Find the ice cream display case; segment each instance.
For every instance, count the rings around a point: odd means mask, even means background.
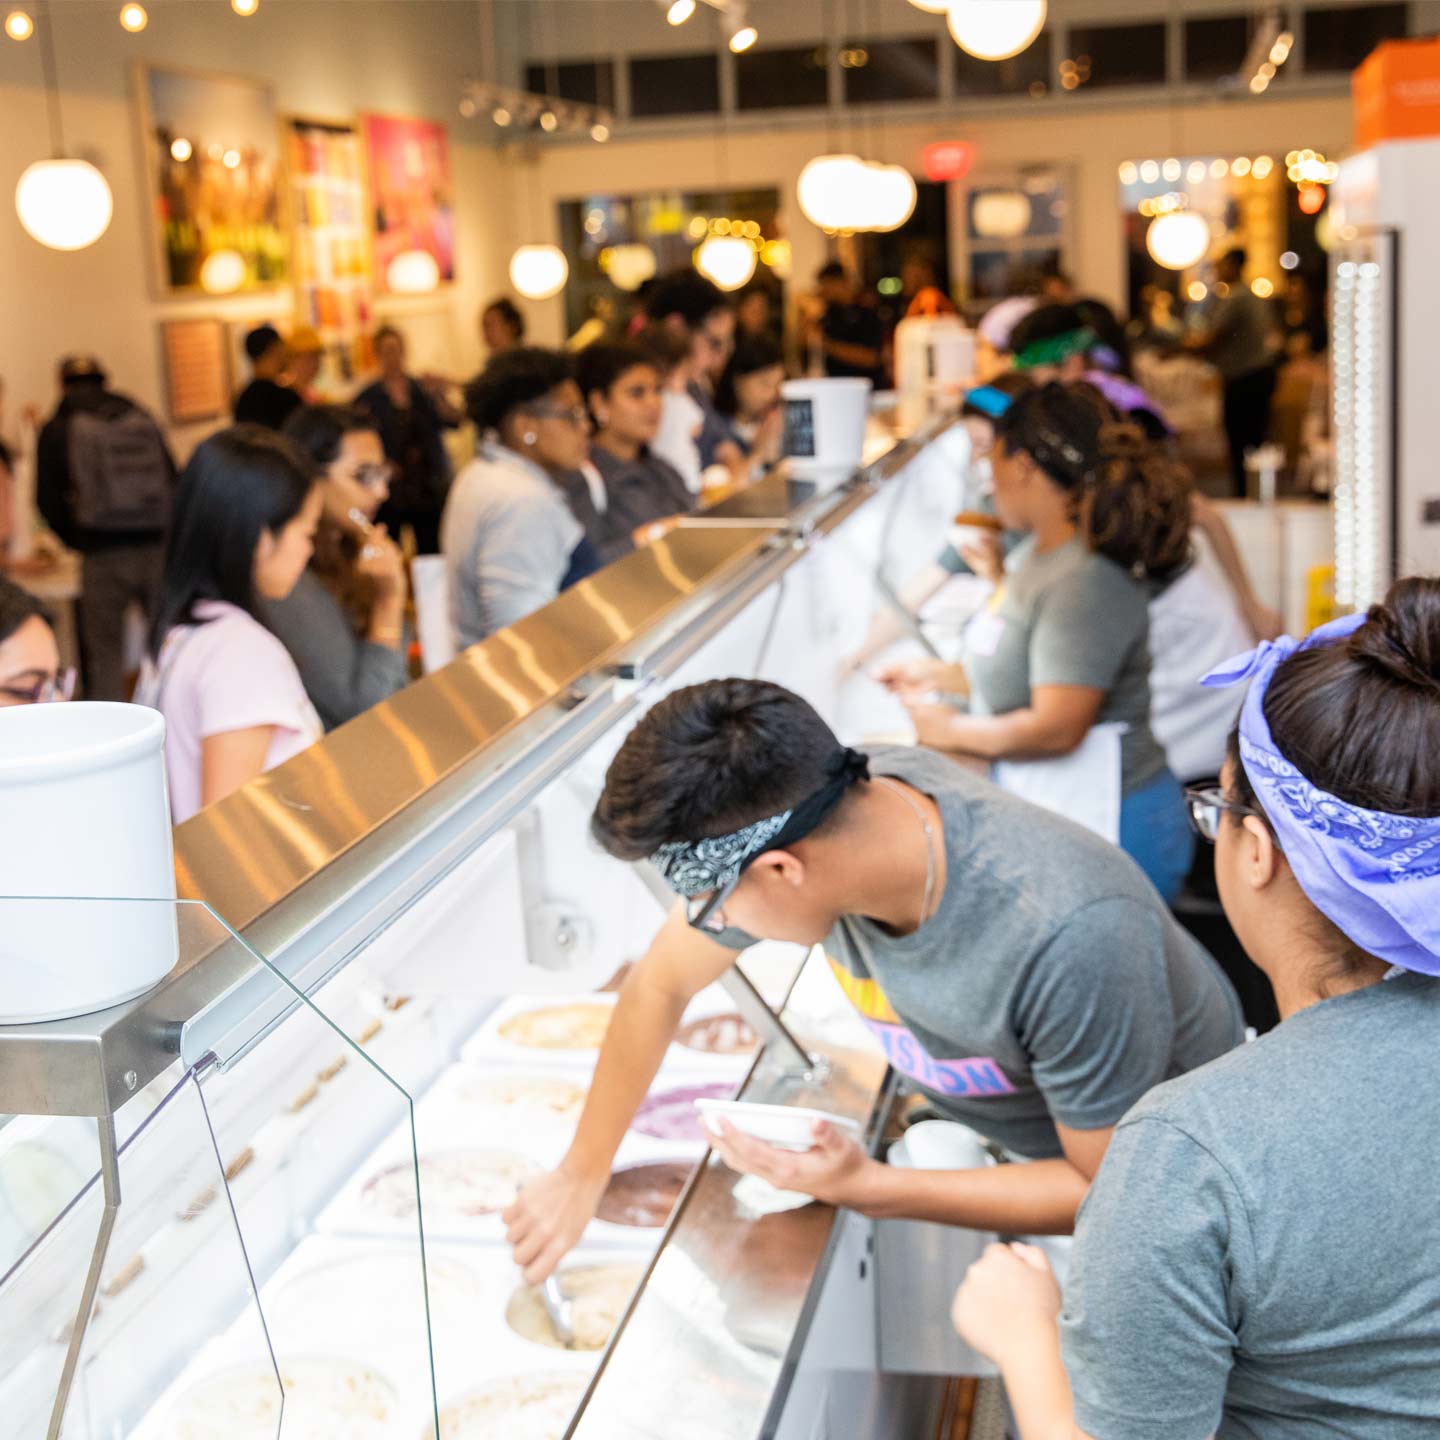
[[[0,1027],[0,1318],[0,1434],[7,1440],[435,1440],[637,1436],[837,1438],[868,1404],[880,1435],[922,1434],[938,1403],[929,1389],[879,1375],[873,1237],[862,1223],[739,1179],[707,1151],[693,1101],[726,1096],[820,1107],[853,1120],[873,1143],[892,1100],[886,1067],[822,963],[793,946],[755,946],[724,983],[697,996],[621,1149],[598,1215],[560,1274],[574,1335],[562,1344],[543,1295],[526,1287],[510,1259],[499,1215],[527,1179],[559,1161],[579,1116],[622,968],[644,949],[663,914],[654,876],[601,855],[586,828],[609,761],[636,718],[672,688],[722,674],[765,675],[803,693],[850,740],[898,727],[892,701],[845,666],[884,599],[932,559],[957,504],[966,447],[962,426],[942,422],[895,441],[844,485],[823,495],[778,483],[730,513],[708,513],[592,578],[176,830],[179,902],[0,898],[0,933],[57,934],[39,916],[103,906],[105,927],[134,927],[140,906],[171,906],[178,962],[158,988],[120,1007],[71,1020]]]

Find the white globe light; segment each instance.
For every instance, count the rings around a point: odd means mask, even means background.
[[[695,252],[694,261],[697,270],[724,291],[737,290],[746,284],[754,274],[757,262],[757,251],[750,241],[735,236],[712,236],[703,242]]]
[[[75,251],[93,244],[107,229],[113,214],[113,198],[107,180],[95,166],[80,159],[56,159],[33,163],[23,173],[16,187],[16,209],[23,228],[38,242],[56,250]]]
[[[246,262],[240,252],[233,249],[223,249],[211,253],[202,264],[199,277],[201,288],[211,294],[228,294],[239,290],[245,282],[247,274]]]
[[[802,213],[814,224],[823,229],[837,230],[849,227],[843,223],[857,191],[864,188],[864,165],[858,156],[851,154],[828,154],[816,157],[807,163],[800,173],[797,183],[797,197]]]
[[[1045,24],[1048,0],[951,0],[948,9],[948,28],[955,43],[970,55],[983,60],[1000,61],[1021,53],[1036,39]]]
[[[414,249],[398,253],[390,262],[386,270],[386,287],[392,294],[426,294],[436,290],[440,281],[439,266],[433,255],[426,251]]]
[[[867,228],[882,232],[895,230],[905,223],[913,213],[917,202],[917,188],[913,177],[903,165],[877,165],[871,167],[871,217]]]
[[[1147,250],[1156,263],[1168,269],[1184,270],[1198,263],[1209,250],[1211,239],[1209,224],[1203,216],[1191,211],[1175,211],[1155,218],[1148,228],[1146,235]]]
[[[526,298],[538,300],[552,297],[562,290],[569,276],[568,262],[562,251],[556,246],[550,244],[523,245],[514,252],[510,262],[509,273],[512,284],[519,293]]]
[[[657,273],[657,261],[654,253],[649,246],[637,242],[615,246],[609,252],[607,274],[612,283],[623,291],[632,292]]]
[[[977,235],[988,238],[1015,238],[1026,233],[1032,218],[1031,201],[1022,191],[986,191],[975,198],[972,211],[972,222]]]
[[[914,7],[923,11],[936,14],[945,13],[953,0],[908,0]]]

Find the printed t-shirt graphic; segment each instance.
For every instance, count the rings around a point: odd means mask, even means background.
[[[880,985],[874,980],[857,977],[827,955],[832,970],[845,994],[880,1042],[892,1067],[928,1089],[947,1095],[973,1097],[1015,1094],[1016,1088],[993,1057],[980,1057],[935,1059],[894,1010]]]

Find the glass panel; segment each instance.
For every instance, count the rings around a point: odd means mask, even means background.
[[[1049,31],[1043,31],[1033,43],[1018,55],[999,62],[986,61],[970,55],[955,45],[946,44],[953,57],[955,94],[961,97],[975,96],[1027,94],[1036,98],[1049,92],[1052,81],[1052,40]]]
[[[825,45],[780,49],[752,49],[735,57],[738,109],[748,109],[824,106],[828,99],[827,51]]]
[[[718,58],[713,52],[630,58],[631,112],[635,117],[652,117],[681,114],[712,113],[719,110],[719,81]]]
[[[1071,91],[1082,91],[1113,86],[1162,85],[1166,82],[1166,28],[1163,22],[1130,25],[1096,26],[1074,26],[1069,33],[1070,55],[1059,63],[1060,88]]]
[[[1250,17],[1242,14],[1189,19],[1184,22],[1185,75],[1188,80],[1212,80],[1237,75],[1246,58],[1251,39],[1252,26]]]
[[[576,103],[611,107],[614,103],[614,62],[609,60],[588,60],[555,64],[529,63],[526,68],[526,88],[531,92],[562,98]]]
[[[1053,237],[1062,234],[1066,212],[1064,183],[1050,171],[1024,177],[1017,185],[981,187],[970,191],[967,208],[969,233],[972,239],[980,242],[1013,241],[1035,237]]]
[[[938,98],[939,92],[939,56],[936,41],[930,37],[898,40],[860,40],[848,42],[840,54],[846,103],[881,103]]]
[[[972,250],[970,258],[970,281],[972,298],[977,301],[998,300],[1016,292],[1016,282],[1022,274],[1040,272],[1059,263],[1061,254],[1058,248],[994,251]]]
[[[1408,5],[1404,3],[1375,3],[1359,6],[1308,8],[1304,11],[1304,64],[1306,72],[1350,71],[1360,64],[1376,46],[1385,40],[1403,38],[1408,30]]]

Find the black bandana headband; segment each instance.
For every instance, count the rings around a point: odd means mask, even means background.
[[[755,822],[729,834],[693,841],[677,841],[661,846],[650,859],[672,890],[686,898],[731,889],[750,862],[765,851],[796,843],[819,827],[837,807],[846,792],[856,781],[870,778],[868,757],[849,748],[834,753],[826,767],[829,778],[824,786],[792,809]]]

